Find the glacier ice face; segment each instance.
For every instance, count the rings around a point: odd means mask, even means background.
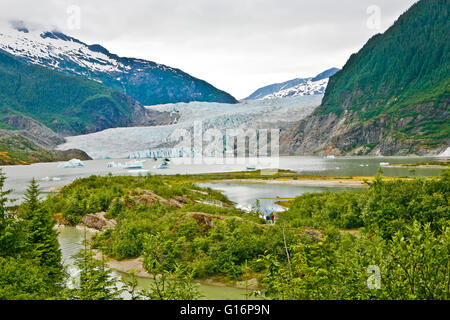
[[[216,129],[221,130],[242,128],[247,129],[275,129],[284,128],[295,122],[308,116],[321,102],[323,95],[313,95],[265,100],[244,101],[238,104],[231,104],[200,102],[181,103],[152,106],[147,108],[159,111],[165,111],[179,114],[177,123],[163,126],[120,128],[107,129],[103,131],[86,135],[68,137],[66,143],[59,146],[58,149],[63,150],[74,148],[86,151],[93,159],[114,158],[149,158],[178,157],[187,156],[186,151],[181,148],[174,148],[178,142],[171,139],[171,135],[178,129],[192,131],[195,121],[201,121],[204,132],[209,129]]]

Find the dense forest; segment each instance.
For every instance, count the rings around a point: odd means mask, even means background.
[[[356,191],[304,194],[291,202],[288,210],[280,214],[275,224],[268,223],[259,217],[258,207],[249,213],[240,211],[219,191],[197,187],[188,176],[91,177],[77,180],[41,202],[36,181],[31,182],[23,204],[13,207],[8,204],[8,192],[2,188],[0,226],[0,299],[120,299],[122,290],[126,290],[133,299],[198,299],[200,295],[193,281],[212,278],[227,283],[257,279],[258,287],[254,294],[261,298],[278,299],[450,299],[450,212],[449,207],[450,171],[445,170],[440,177],[384,179],[381,172],[369,184],[368,188]],[[62,266],[55,224],[77,225],[87,214],[105,212],[105,217],[115,223],[85,243],[85,249],[76,256],[76,263],[81,271],[79,279],[70,286]],[[142,257],[144,267],[154,280],[152,289],[137,292],[135,280],[125,281],[125,288],[119,290],[105,265],[106,258],[99,260],[93,258],[96,253],[115,260]],[[373,275],[374,270],[380,274],[380,283]],[[2,174],[0,181],[2,187],[6,178]]]

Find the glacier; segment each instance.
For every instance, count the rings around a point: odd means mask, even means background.
[[[177,147],[177,142],[172,139],[172,134],[179,129],[192,131],[195,122],[201,122],[203,132],[212,129],[224,130],[231,129],[284,129],[309,115],[321,102],[323,95],[312,95],[260,100],[243,101],[237,104],[198,102],[167,104],[145,107],[153,110],[170,112],[178,115],[177,123],[162,126],[115,128],[85,135],[67,137],[65,143],[58,146],[58,150],[81,149],[94,159],[122,158],[157,158],[196,157],[196,151]]]

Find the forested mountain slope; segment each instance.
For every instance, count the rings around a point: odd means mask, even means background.
[[[282,135],[282,150],[286,153],[305,154],[309,153],[328,154],[434,154],[446,149],[450,140],[449,88],[450,84],[449,70],[450,64],[449,50],[450,38],[449,2],[445,0],[421,0],[400,17],[384,34],[379,34],[370,39],[359,52],[351,56],[344,68],[330,79],[322,104],[311,116],[300,122]]]

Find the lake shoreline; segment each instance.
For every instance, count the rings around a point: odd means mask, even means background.
[[[127,275],[131,275],[134,270],[135,277],[151,279],[154,277],[148,273],[145,269],[143,265],[143,257],[133,258],[135,259],[118,260],[114,259],[103,254],[98,250],[92,250],[95,252],[94,259],[101,261],[105,260],[107,266],[111,269]],[[222,282],[214,279],[216,278],[214,277],[203,279],[197,279],[192,282],[196,283],[210,286],[219,287],[223,287],[239,289],[245,289],[246,287],[244,281],[238,281],[234,284],[230,283]],[[255,278],[248,280],[248,284],[247,288],[250,290],[262,289]]]
[[[242,184],[254,184],[277,185],[302,186],[319,187],[337,187],[341,186],[352,187],[364,187],[368,185],[362,180],[329,179],[307,179],[303,180],[285,179],[275,179],[271,180],[265,179],[251,179],[230,179],[216,180],[206,181],[209,183]],[[324,177],[316,176],[322,178]]]

